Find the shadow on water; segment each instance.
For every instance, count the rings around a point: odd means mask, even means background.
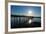
[[[36,17],[28,16],[11,16],[11,28],[26,28],[31,27],[29,28],[36,27],[41,27],[41,18],[40,17]],[[31,23],[29,23],[29,21],[31,18]]]

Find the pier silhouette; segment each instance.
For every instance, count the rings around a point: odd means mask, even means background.
[[[19,15],[11,15],[11,19],[13,17],[14,18],[14,22],[10,21],[13,22],[11,24],[11,28],[20,28],[31,27],[41,27],[41,23],[39,22],[32,22],[31,24],[27,23],[30,19],[32,20],[34,18],[40,18],[42,17],[37,17],[31,16]],[[19,19],[18,20],[18,18],[19,18]],[[22,20],[22,18],[23,18],[23,19]],[[12,24],[13,23],[15,24]]]

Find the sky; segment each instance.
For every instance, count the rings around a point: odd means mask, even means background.
[[[33,16],[41,16],[41,7],[35,6],[23,6],[11,5],[11,14],[14,15],[22,15]]]

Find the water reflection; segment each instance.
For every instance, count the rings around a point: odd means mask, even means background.
[[[41,18],[35,18],[31,19],[30,17],[30,19],[27,17],[11,17],[11,28],[21,28],[32,27],[40,27],[41,25]]]
[[[32,22],[31,18],[28,23],[30,24]]]

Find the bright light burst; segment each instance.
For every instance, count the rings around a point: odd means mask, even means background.
[[[28,11],[28,14],[32,14],[32,11]]]
[[[30,19],[29,22],[29,24],[33,21]]]
[[[33,16],[33,12],[32,11],[28,11],[27,15],[29,16]]]

